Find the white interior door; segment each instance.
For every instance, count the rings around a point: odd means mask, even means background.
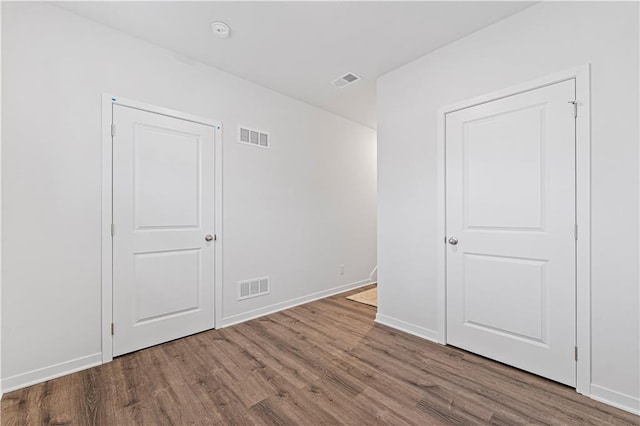
[[[113,314],[114,322],[113,355],[119,355],[212,328],[214,324],[214,241],[207,236],[214,233],[214,128],[207,125],[115,104],[112,117],[117,130],[113,142]]]
[[[569,102],[575,100],[575,80],[569,80],[447,114],[446,119],[446,149],[447,307],[447,343],[572,386],[576,384],[576,367],[574,353],[576,335],[575,322],[575,122],[573,105]]]

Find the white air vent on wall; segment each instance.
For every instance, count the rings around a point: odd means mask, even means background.
[[[241,300],[263,295],[270,293],[270,277],[262,277],[238,282],[238,300]]]
[[[332,82],[332,84],[340,88],[342,88],[354,83],[360,80],[362,78],[352,73],[348,73],[343,76],[338,78]]]
[[[264,148],[269,148],[270,142],[270,138],[268,133],[244,127],[239,127],[239,142],[256,146]]]

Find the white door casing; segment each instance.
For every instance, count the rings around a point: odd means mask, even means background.
[[[113,352],[115,356],[209,329],[214,328],[214,259],[215,241],[206,241],[206,235],[215,235],[214,176],[214,148],[216,133],[213,126],[132,107],[113,104],[113,119],[117,134],[113,138],[113,321],[114,325]]]
[[[575,80],[571,79],[446,114],[446,237],[458,239],[457,245],[448,244],[446,272],[447,282],[446,305],[447,343],[451,344],[572,386],[576,386],[576,366],[574,356],[576,341],[576,296],[575,123],[573,101],[575,97]]]

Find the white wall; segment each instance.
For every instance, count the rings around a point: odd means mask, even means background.
[[[101,96],[103,92],[223,121],[223,262],[224,284],[223,316],[227,324],[308,298],[366,281],[376,262],[376,158],[375,131],[209,67],[187,61],[169,52],[44,3],[3,3],[2,30],[3,89],[2,168],[3,269],[2,274],[2,382],[13,387],[76,367],[81,368],[100,358],[101,201]],[[236,302],[236,281],[271,275],[271,295]],[[270,131],[272,148],[267,150],[235,143],[238,124]],[[340,264],[345,264],[345,275],[339,275]]]
[[[584,3],[569,2],[539,4],[421,58],[378,79],[378,236],[379,314],[423,336],[437,339],[438,319],[436,268],[437,249],[436,112],[440,107],[588,63],[592,65],[592,335],[592,394],[635,410],[640,408],[640,393],[639,240],[639,187],[638,14],[638,3]]]
[[[1,298],[2,290],[2,228],[1,226],[2,220],[2,163],[1,159],[2,145],[2,85],[0,84],[0,349],[2,346],[2,296]],[[2,57],[1,53],[2,39],[2,12],[3,6],[1,1],[0,4],[0,82],[2,81]],[[0,379],[2,376],[2,362],[1,349],[0,352]],[[0,381],[0,396],[3,392],[3,388],[1,378]]]

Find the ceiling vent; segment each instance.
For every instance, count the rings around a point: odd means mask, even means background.
[[[264,148],[270,148],[270,137],[268,133],[245,127],[241,126],[239,129],[239,142],[242,143]]]
[[[343,88],[356,82],[360,80],[362,78],[352,73],[348,73],[343,76],[333,81],[332,84],[336,86],[336,87]]]

